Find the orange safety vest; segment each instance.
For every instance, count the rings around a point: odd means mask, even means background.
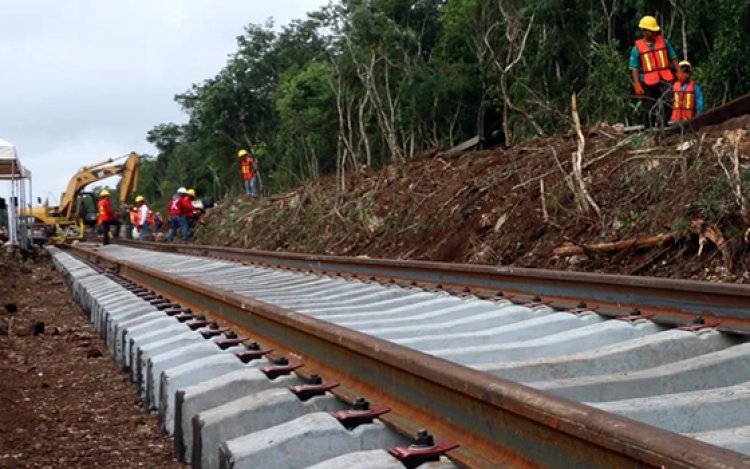
[[[641,67],[646,85],[651,86],[658,84],[660,80],[670,83],[674,81],[674,77],[670,65],[668,50],[665,42],[661,35],[655,38],[653,49],[642,39],[637,40],[635,44],[640,55],[641,63]]]
[[[240,163],[241,174],[242,174],[244,180],[248,180],[252,179],[253,175],[253,165],[254,161],[253,158],[248,156],[242,159]]]
[[[98,202],[97,206],[98,210],[98,223],[101,224],[105,222],[109,222],[114,220],[114,215],[113,217],[110,201],[106,198],[101,198]]]
[[[682,121],[692,119],[695,115],[696,106],[695,95],[695,82],[689,81],[684,91],[683,88],[684,83],[675,81],[673,88],[674,97],[671,121]]]
[[[131,225],[138,226],[140,226],[139,211],[136,209],[132,209],[130,212],[130,219]]]

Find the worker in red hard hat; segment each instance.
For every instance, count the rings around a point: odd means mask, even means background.
[[[668,109],[671,105],[671,90],[676,74],[678,79],[683,77],[678,62],[677,54],[671,43],[660,34],[660,27],[656,18],[652,16],[643,16],[638,24],[643,37],[637,40],[631,51],[629,66],[635,94],[641,101],[642,122],[646,127],[650,127],[665,123],[669,114],[665,111],[663,116],[659,115],[660,104],[662,109]]]

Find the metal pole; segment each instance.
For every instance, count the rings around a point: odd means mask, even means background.
[[[11,163],[11,174],[10,178],[11,192],[10,200],[8,206],[8,218],[9,240],[11,245],[18,245],[17,230],[17,196],[15,176],[15,159]]]

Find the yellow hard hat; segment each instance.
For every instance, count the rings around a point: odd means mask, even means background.
[[[143,196],[139,195],[135,198],[135,202],[138,203],[143,201],[146,199]]]
[[[102,197],[106,197],[110,196],[110,192],[105,189],[100,192],[100,196]]]
[[[652,16],[645,16],[641,18],[639,24],[639,28],[642,29],[656,32],[661,31],[656,18]]]
[[[238,157],[242,157],[248,155],[248,154],[247,150],[243,149],[242,149],[238,151]]]
[[[691,63],[687,60],[684,60],[678,63],[679,67],[687,67],[691,69],[693,68]]]
[[[195,189],[191,188],[186,192],[192,197],[196,197],[196,193]]]

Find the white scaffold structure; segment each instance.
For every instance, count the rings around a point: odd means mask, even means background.
[[[22,165],[14,145],[0,138],[0,186],[9,185],[8,196],[6,203],[7,216],[0,215],[0,222],[4,219],[5,223],[0,223],[0,230],[7,230],[8,241],[11,245],[26,248],[31,245],[29,220],[18,216],[19,208],[28,206],[31,201],[32,185],[31,172]]]

